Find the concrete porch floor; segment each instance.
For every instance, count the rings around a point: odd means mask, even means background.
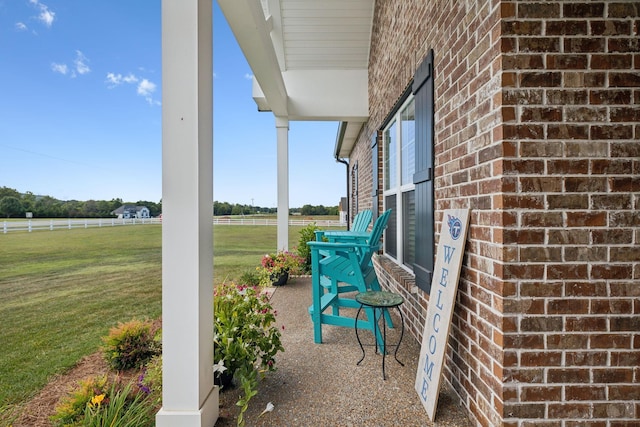
[[[356,365],[362,354],[353,329],[323,325],[323,344],[315,344],[313,340],[313,326],[307,309],[311,302],[311,279],[304,277],[291,278],[285,286],[275,288],[271,301],[277,313],[278,328],[283,327],[282,340],[285,351],[277,356],[277,371],[270,373],[260,382],[258,394],[250,401],[250,406],[244,417],[248,426],[472,426],[457,397],[444,382],[440,392],[435,424],[430,422],[414,388],[414,383],[421,345],[406,330],[397,358],[406,365],[401,367],[390,354],[386,359],[386,381],[382,380],[381,355],[373,353],[373,346],[366,347],[366,356],[360,367]],[[220,417],[215,426],[235,426],[238,409],[234,405],[241,390],[237,387],[220,393]],[[269,401],[275,406],[274,411],[258,417]],[[389,343],[397,342],[399,327],[388,335]],[[366,332],[360,335],[372,343],[372,334]],[[399,317],[392,311],[395,325],[399,326]]]

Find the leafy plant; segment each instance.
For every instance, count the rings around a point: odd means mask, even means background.
[[[307,273],[310,272],[311,260],[311,251],[307,243],[307,242],[316,240],[315,233],[319,228],[315,223],[311,223],[306,226],[299,231],[299,240],[297,250],[298,254],[304,261],[304,268]]]
[[[260,285],[265,286],[270,286],[274,280],[280,275],[284,273],[298,274],[302,268],[305,261],[298,255],[288,251],[282,251],[277,253],[267,254],[261,259],[261,266],[257,267],[258,275],[260,279]]]
[[[109,388],[106,374],[105,376],[91,377],[79,382],[79,387],[71,392],[65,397],[61,401],[55,408],[55,412],[50,419],[55,426],[75,426],[81,421],[87,406],[95,396],[101,395],[106,396],[107,392]]]
[[[242,273],[239,280],[240,282],[249,286],[258,286],[260,283],[260,276],[258,272],[254,270],[253,272],[249,270]]]
[[[125,323],[121,323],[116,327],[111,329],[108,335],[103,338],[104,345],[103,352],[106,360],[113,369],[120,371],[135,368],[140,368],[150,359],[161,352],[161,341],[155,337],[155,330],[153,330],[153,323],[150,321],[133,320]]]
[[[147,395],[143,393],[137,393],[133,391],[132,384],[128,383],[122,389],[116,384],[112,385],[106,395],[110,398],[105,397],[105,394],[95,395],[87,405],[81,425],[85,427],[150,427],[154,425],[154,417],[155,407],[147,401]]]
[[[241,413],[238,419],[238,425],[243,425],[244,421],[243,415],[246,410],[249,401],[257,392],[256,368],[263,372],[275,370],[275,356],[280,351],[284,351],[281,341],[281,333],[275,325],[275,312],[266,295],[261,293],[259,288],[229,283],[223,283],[216,287],[214,297],[214,369],[218,374],[228,369],[241,384],[244,392],[238,403],[241,408]]]
[[[160,404],[162,400],[162,355],[157,355],[152,358],[145,366],[143,371],[138,378],[138,386],[141,391],[149,395],[156,402]]]

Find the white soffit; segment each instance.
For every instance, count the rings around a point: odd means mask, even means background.
[[[280,3],[281,30],[285,64],[283,68],[287,70],[354,69],[367,69],[368,65],[370,40],[374,6],[374,0],[281,0],[272,3]]]
[[[368,67],[370,43],[375,0],[217,0],[254,74],[253,97],[260,111],[273,111],[274,115],[285,116],[291,120],[324,120],[352,122],[359,132],[362,125],[368,118]]]

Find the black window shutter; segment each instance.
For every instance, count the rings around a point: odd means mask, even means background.
[[[372,218],[374,222],[378,216],[379,198],[379,188],[380,184],[378,180],[379,178],[378,167],[379,169],[378,148],[378,132],[374,132],[371,143],[372,163],[372,214]]]
[[[434,53],[431,49],[415,73],[412,89],[415,101],[416,138],[415,143],[415,172],[413,179],[415,186],[415,213],[416,217],[415,246],[415,263],[413,267],[416,283],[419,288],[429,293],[434,265],[434,120]]]

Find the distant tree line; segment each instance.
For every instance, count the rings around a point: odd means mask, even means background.
[[[277,213],[277,208],[271,208],[240,204],[233,204],[226,202],[222,202],[214,201],[214,216],[246,215],[267,214],[273,214]],[[336,216],[339,215],[339,210],[338,206],[326,207],[322,205],[315,206],[307,204],[300,208],[290,208],[290,214],[299,214],[305,216],[332,215]]]
[[[34,218],[113,218],[112,212],[124,204],[129,204],[139,206],[146,206],[150,211],[151,217],[158,217],[162,212],[162,202],[157,203],[149,201],[124,202],[119,197],[108,201],[102,200],[93,200],[81,201],[73,200],[65,201],[46,196],[35,195],[31,192],[21,193],[14,189],[6,187],[0,187],[0,217],[9,218],[24,218],[26,212],[31,212]],[[241,204],[214,201],[213,214],[217,216],[267,214],[275,214],[278,209]],[[315,206],[307,204],[300,208],[291,208],[289,213],[307,216],[332,215],[338,216],[338,206],[326,207],[322,205]]]
[[[72,200],[64,201],[48,196],[35,195],[31,192],[21,193],[14,189],[6,187],[0,187],[0,217],[9,218],[24,218],[27,212],[31,212],[34,218],[110,218],[114,216],[112,212],[124,204],[130,204],[138,206],[146,206],[150,211],[152,217],[158,216],[162,210],[161,202],[140,201],[128,203],[124,203],[120,197],[109,201],[101,200],[92,200],[82,201]]]

